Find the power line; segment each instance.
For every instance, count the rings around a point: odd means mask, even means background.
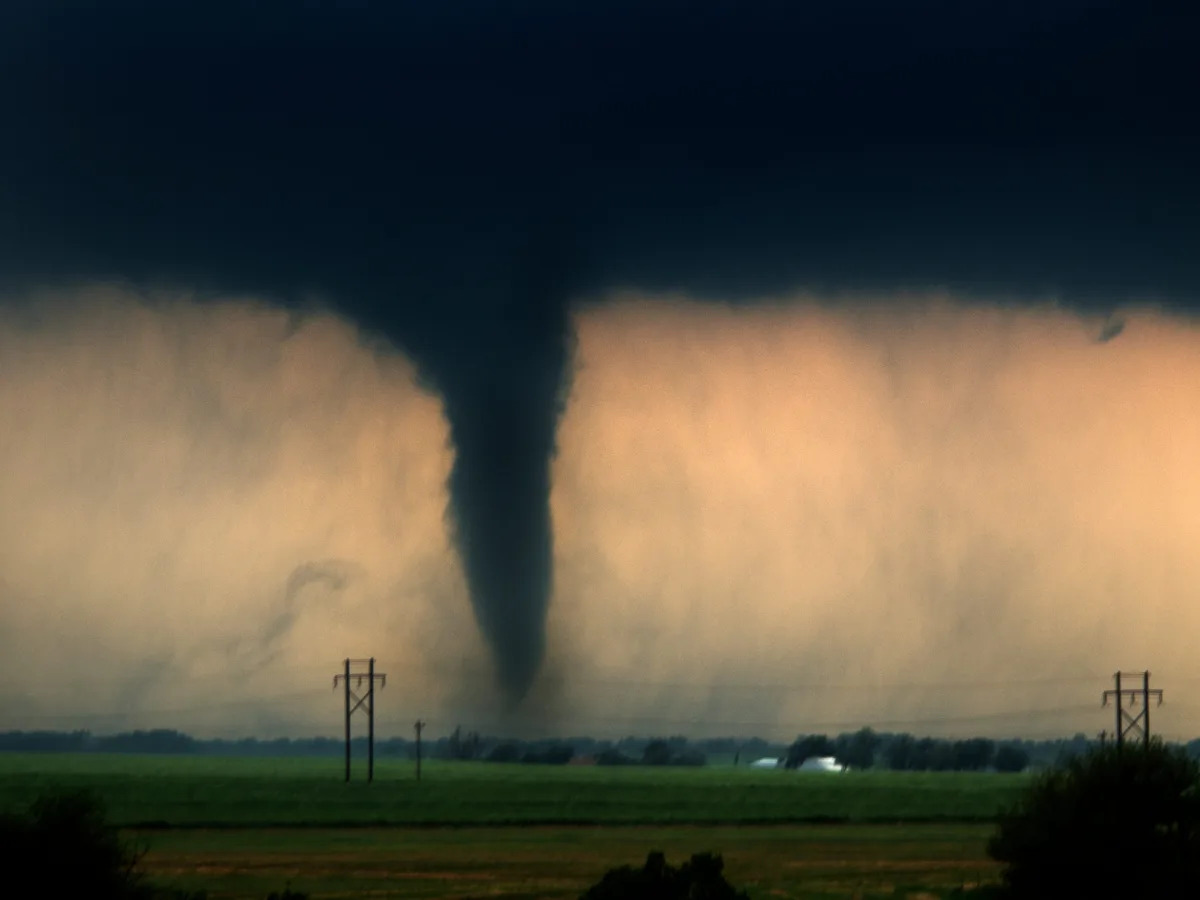
[[[649,689],[706,691],[709,696],[708,709],[718,709],[727,704],[713,698],[725,691],[774,689],[794,695],[790,701],[776,696],[769,700],[781,713],[773,718],[730,718],[701,713],[680,715],[670,710],[674,703],[661,702],[665,715],[623,715],[619,711],[583,713],[578,718],[593,725],[577,727],[636,726],[647,725],[655,728],[752,729],[778,730],[785,719],[806,730],[856,728],[866,724],[881,728],[943,728],[949,726],[1009,721],[1016,727],[1047,717],[1081,715],[1094,707],[1064,706],[952,715],[873,718],[870,714],[858,714],[851,721],[809,720],[793,711],[793,704],[803,703],[805,692],[830,690],[891,692],[896,691],[985,691],[995,688],[1063,687],[1091,680],[1080,676],[1058,675],[1005,681],[939,682],[807,683],[753,682],[715,684],[630,678],[568,678],[559,681],[580,686],[643,687]],[[273,705],[309,704],[318,695],[315,690],[267,694],[212,703],[133,708],[105,713],[89,712],[71,713],[21,713],[21,721],[62,722],[123,722],[155,716],[169,717],[222,712]],[[449,721],[480,720],[480,711],[447,711],[438,716]],[[482,673],[445,673],[445,677],[492,680]],[[291,667],[287,670],[311,672],[311,667]],[[422,667],[409,663],[401,668],[426,670]]]
[[[844,721],[827,720],[823,721],[804,720],[801,724],[804,729],[858,728],[867,725],[874,727],[933,726],[1007,720],[1091,713],[1094,707],[1084,704],[1046,709],[1027,709],[962,716],[945,716],[933,718],[895,719],[879,719],[868,717]],[[694,725],[757,728],[774,728],[779,726],[779,720],[732,720],[699,715],[685,718],[673,718],[669,716],[651,716],[587,714],[586,721],[610,724],[650,724],[662,727]],[[471,716],[453,714],[444,717],[446,722],[460,721]]]
[[[1060,686],[1075,684],[1093,684],[1099,675],[1086,675],[987,681],[927,681],[838,683],[834,682],[724,682],[666,681],[633,678],[572,676],[568,678],[547,679],[547,683],[558,685],[629,688],[636,687],[706,691],[750,690],[759,691],[781,690],[790,692],[825,691],[956,690],[1009,689],[1013,687]],[[430,672],[430,677],[493,683],[491,674],[469,672],[443,673]],[[39,693],[49,690],[68,690],[82,683],[94,688],[97,682],[92,678],[48,685],[38,682]],[[309,692],[292,692],[288,694],[271,695],[271,699],[312,696]],[[310,668],[292,668],[271,670],[278,674],[315,671]],[[25,684],[0,681],[0,690],[25,687]],[[421,666],[401,664],[400,668],[425,670]],[[110,683],[115,687],[128,687],[128,681]],[[188,676],[186,680],[190,686],[195,680]]]

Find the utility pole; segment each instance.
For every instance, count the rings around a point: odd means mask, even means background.
[[[422,731],[425,726],[425,722],[421,720],[417,720],[414,724],[414,728],[416,737],[416,778],[419,782],[421,775],[421,735]]]
[[[345,659],[342,673],[334,676],[333,684],[335,691],[341,680],[344,690],[345,742],[345,782],[351,781],[351,715],[361,707],[365,709],[368,717],[368,782],[373,781],[374,745],[374,710],[375,684],[378,679],[381,688],[386,685],[386,674],[375,672],[375,659]],[[367,684],[366,691],[360,695],[351,688],[351,679],[355,679],[355,688],[361,690],[365,678]],[[367,671],[352,671],[352,665],[362,666],[363,662],[367,664]]]
[[[1136,732],[1141,734],[1144,746],[1148,746],[1150,738],[1150,723],[1149,712],[1151,695],[1155,697],[1158,705],[1162,705],[1163,691],[1159,689],[1151,690],[1149,686],[1150,673],[1146,671],[1141,673],[1123,673],[1119,671],[1114,674],[1114,689],[1104,691],[1102,695],[1102,706],[1107,706],[1110,698],[1114,699],[1115,715],[1115,725],[1114,736],[1118,750],[1123,746],[1125,735]],[[1122,675],[1132,677],[1141,676],[1142,684],[1140,688],[1130,687],[1122,688]],[[1130,708],[1137,703],[1140,695],[1142,709],[1136,716],[1123,709],[1122,702],[1128,696]]]

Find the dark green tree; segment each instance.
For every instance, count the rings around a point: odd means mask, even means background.
[[[870,769],[874,764],[876,751],[881,743],[879,736],[870,728],[863,728],[856,732],[839,735],[834,744],[834,755],[839,762],[853,769]]]
[[[1004,814],[988,846],[989,855],[1005,865],[1003,880],[1008,895],[1015,898],[1116,897],[1128,899],[1200,896],[1200,766],[1182,750],[1154,741],[1147,747],[1129,744],[1120,749],[1111,743],[1071,759],[1037,777],[1013,809]]]
[[[596,755],[595,760],[597,765],[626,765],[633,764],[636,760],[622,753],[615,748],[605,748]]]
[[[1029,755],[1025,750],[1018,746],[1010,744],[1004,744],[997,748],[993,762],[994,768],[999,772],[1013,773],[1022,771],[1029,766]]]
[[[826,735],[802,735],[789,747],[784,764],[786,768],[797,768],[809,757],[834,756],[835,748],[833,743]]]
[[[664,766],[670,764],[672,759],[672,750],[670,744],[663,740],[653,740],[647,744],[643,751],[642,761],[643,765]]]
[[[521,758],[521,751],[518,745],[512,742],[507,742],[496,745],[486,756],[486,760],[490,762],[507,763],[518,762]]]
[[[884,757],[888,767],[894,770],[907,770],[915,768],[914,763],[916,752],[916,741],[910,734],[900,734],[894,736],[887,744],[884,751]]]
[[[953,746],[955,769],[961,771],[976,771],[985,769],[991,764],[995,751],[995,745],[993,741],[982,737],[954,742]]]

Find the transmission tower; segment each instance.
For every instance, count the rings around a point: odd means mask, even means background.
[[[1157,701],[1157,705],[1161,706],[1164,692],[1159,689],[1151,690],[1149,686],[1150,675],[1148,671],[1140,673],[1123,673],[1119,671],[1114,674],[1114,689],[1104,691],[1102,695],[1102,706],[1107,706],[1110,699],[1113,699],[1115,708],[1115,723],[1114,736],[1118,749],[1122,747],[1127,734],[1141,734],[1143,746],[1148,746],[1150,738],[1150,719],[1149,715],[1150,701],[1152,695]],[[1142,683],[1141,687],[1122,687],[1122,676],[1134,679],[1140,676]],[[1135,715],[1124,708],[1123,701],[1127,696],[1131,709],[1141,700],[1141,711]]]
[[[344,671],[333,678],[333,686],[336,691],[340,680],[344,688],[345,718],[345,782],[351,781],[351,715],[360,708],[364,708],[368,717],[368,782],[373,781],[374,741],[374,705],[375,683],[378,679],[382,689],[386,684],[386,673],[375,673],[375,659],[348,659],[344,659]],[[367,671],[352,671],[352,666],[359,666],[367,664]],[[360,693],[365,679],[367,687],[365,693]],[[350,687],[353,679],[356,687]]]

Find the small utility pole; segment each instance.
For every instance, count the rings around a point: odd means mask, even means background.
[[[368,782],[373,781],[374,748],[374,686],[375,678],[374,667],[375,659],[370,657],[368,669],[368,689],[367,693],[369,698],[368,707]]]
[[[344,686],[345,746],[345,782],[351,781],[351,717],[360,707],[364,707],[368,716],[368,782],[373,781],[374,742],[374,701],[375,683],[378,678],[381,687],[386,686],[386,674],[374,672],[374,658],[353,660],[348,658],[344,660],[343,673],[334,676],[333,683],[335,691],[340,680]],[[366,692],[359,696],[351,687],[351,678],[355,679],[355,687],[361,689],[365,678],[367,684]],[[360,665],[367,662],[367,671],[352,672],[352,664]]]
[[[1161,706],[1163,698],[1163,690],[1151,690],[1149,686],[1150,673],[1146,671],[1141,673],[1124,673],[1117,671],[1114,675],[1114,689],[1104,691],[1102,695],[1102,706],[1106,706],[1110,698],[1114,699],[1115,713],[1115,725],[1114,736],[1118,749],[1122,748],[1126,734],[1136,732],[1141,734],[1144,746],[1148,746],[1150,738],[1150,721],[1149,717],[1150,699],[1152,695],[1157,699],[1157,704]],[[1135,676],[1140,674],[1142,682],[1141,688],[1122,688],[1122,675]],[[1140,694],[1142,711],[1134,716],[1123,708],[1122,702],[1127,696],[1131,707],[1137,703]]]
[[[421,733],[426,724],[422,721],[418,720],[414,723],[414,727],[416,738],[416,778],[419,782],[421,775]]]

